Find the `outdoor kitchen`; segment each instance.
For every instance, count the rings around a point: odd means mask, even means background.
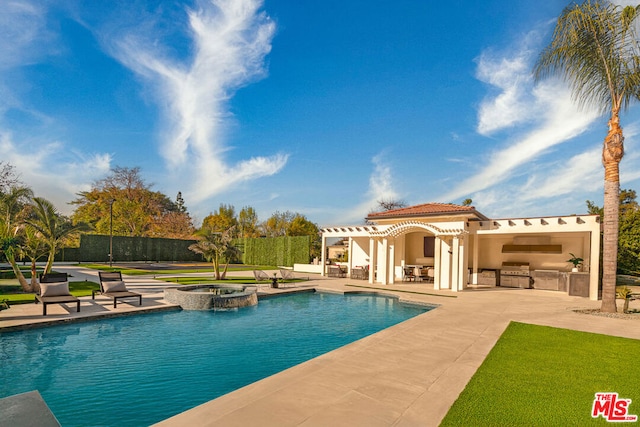
[[[580,262],[581,271],[572,271],[573,264],[568,261],[576,253],[582,253],[585,243],[575,236],[567,236],[557,235],[553,237],[548,236],[506,236],[498,241],[493,240],[494,245],[501,245],[500,252],[501,256],[499,268],[495,266],[497,260],[493,256],[491,268],[482,269],[476,277],[478,285],[490,285],[511,288],[534,289],[563,292],[577,296],[589,296],[589,270]]]

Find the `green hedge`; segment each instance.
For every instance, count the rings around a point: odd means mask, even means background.
[[[255,238],[239,239],[245,241],[242,245],[244,254],[243,260],[244,264],[253,265],[293,266],[294,263],[309,263],[310,259],[310,236],[305,236],[283,237],[267,238]]]
[[[294,263],[308,263],[310,259],[310,236],[283,237],[272,238],[253,238],[237,239],[233,242],[243,253],[242,262],[247,265],[293,266]],[[203,257],[189,250],[188,246],[197,241],[176,239],[137,237],[113,236],[113,262],[142,261],[204,261]],[[56,261],[97,262],[109,262],[109,235],[86,234],[80,236],[80,248],[65,248],[56,255]]]
[[[202,256],[187,249],[195,240],[139,237],[113,236],[113,261],[202,261]],[[89,234],[81,236],[76,262],[109,262],[109,242],[110,236]],[[69,254],[65,252],[65,257],[70,258]]]

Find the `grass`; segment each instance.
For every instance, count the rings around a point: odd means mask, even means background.
[[[620,398],[633,399],[629,409],[629,414],[640,415],[640,382],[634,366],[640,358],[640,340],[630,339],[512,322],[503,334],[442,421],[441,426],[511,426],[516,425],[563,426],[604,425],[608,424],[602,417],[591,419],[591,410],[595,392],[617,392]]]

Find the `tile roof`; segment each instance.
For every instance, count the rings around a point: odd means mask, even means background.
[[[474,206],[464,206],[452,204],[438,203],[429,203],[425,204],[422,204],[384,211],[371,213],[367,216],[367,219],[405,217],[428,216],[435,216],[449,214],[471,214],[476,216],[481,219],[487,219],[485,216],[475,210]]]

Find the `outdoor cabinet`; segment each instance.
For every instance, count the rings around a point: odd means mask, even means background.
[[[569,273],[569,279],[568,294],[574,296],[589,297],[590,273],[579,272],[573,273]]]
[[[548,290],[552,290],[556,291],[560,290],[559,281],[560,272],[556,270],[533,270],[534,286],[535,289]]]

